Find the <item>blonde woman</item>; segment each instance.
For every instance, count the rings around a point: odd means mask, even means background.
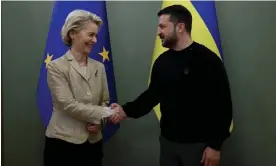
[[[102,166],[102,136],[101,132],[104,122],[104,112],[109,101],[109,94],[106,77],[105,69],[103,64],[88,57],[88,56],[97,40],[97,35],[102,22],[101,18],[94,14],[83,10],[74,10],[67,17],[61,31],[62,37],[64,44],[68,45],[70,48],[65,54],[49,63],[47,68],[48,72],[47,79],[49,88],[51,92],[53,105],[53,113],[46,131],[46,138],[44,156],[44,166],[64,165],[75,165],[80,166],[85,165]]]

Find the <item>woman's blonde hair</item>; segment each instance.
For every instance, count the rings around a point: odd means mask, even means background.
[[[95,14],[85,10],[75,10],[68,14],[68,15],[62,28],[61,33],[62,39],[65,44],[69,46],[71,46],[72,42],[72,40],[69,35],[69,34],[72,30],[78,32],[90,21],[93,21],[99,28],[102,24],[103,23],[101,18]]]

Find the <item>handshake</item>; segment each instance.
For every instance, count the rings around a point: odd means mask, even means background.
[[[104,109],[104,113],[105,115],[103,116],[107,117],[108,120],[115,124],[119,123],[122,120],[126,118],[126,116],[125,112],[124,112],[122,107],[118,104],[116,103],[114,103],[109,106],[111,107],[107,107]]]
[[[104,107],[103,111],[102,112],[102,118],[108,118],[106,119],[110,121],[115,124],[121,123],[119,122],[127,117],[126,116],[125,112],[124,112],[122,107],[118,104],[116,103],[112,103],[110,107]],[[97,123],[92,124],[88,124],[87,126],[87,130],[92,133],[99,132],[101,128],[100,124],[96,122]]]

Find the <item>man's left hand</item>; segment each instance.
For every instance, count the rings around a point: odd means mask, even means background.
[[[203,163],[204,166],[219,166],[220,156],[220,151],[218,151],[209,147],[208,147],[204,150],[202,158],[201,163]]]

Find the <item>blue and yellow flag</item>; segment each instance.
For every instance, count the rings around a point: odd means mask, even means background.
[[[199,43],[204,45],[214,52],[222,59],[223,59],[222,55],[223,53],[222,51],[220,38],[218,26],[217,21],[215,5],[214,1],[192,1],[186,0],[184,1],[163,1],[162,8],[164,8],[172,5],[179,4],[185,7],[191,12],[193,20],[192,27],[192,33],[191,35],[193,40]],[[156,37],[154,50],[152,62],[152,66],[160,54],[161,54],[168,49],[162,46],[161,41],[159,37]],[[161,114],[160,109],[160,105],[158,104],[154,109],[159,120],[160,120]],[[232,131],[233,127],[233,120],[230,129],[230,131]]]
[[[64,55],[69,48],[63,43],[61,36],[61,29],[63,25],[68,14],[72,11],[76,9],[81,9],[89,11],[98,15],[103,20],[103,24],[100,29],[98,35],[97,44],[93,48],[89,56],[94,59],[104,64],[106,70],[108,85],[110,96],[110,103],[117,102],[117,98],[116,93],[113,66],[110,43],[107,17],[105,1],[67,1],[69,2],[61,1],[57,1],[54,5],[48,35],[44,56],[41,69],[40,74],[37,92],[37,97],[38,107],[42,118],[43,124],[46,127],[48,124],[53,110],[51,96],[47,83],[47,70],[46,66],[50,61],[60,57],[60,56]],[[103,130],[103,137],[104,141],[108,140],[118,129],[120,125],[115,125],[107,122],[106,126]]]

